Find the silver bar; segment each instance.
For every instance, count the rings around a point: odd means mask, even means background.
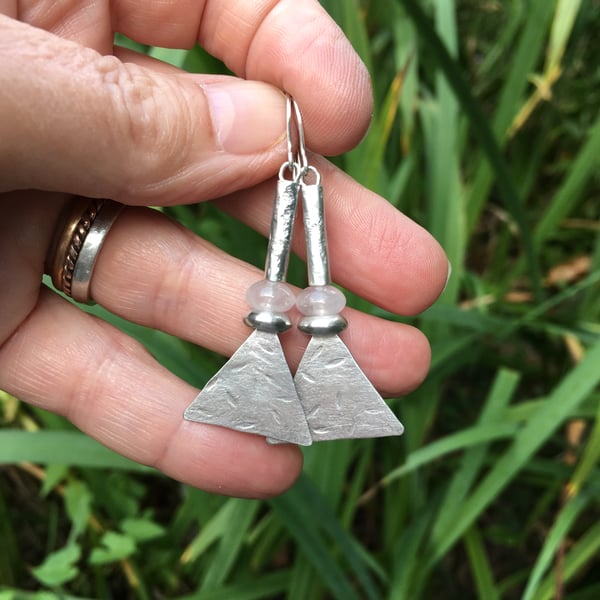
[[[277,183],[277,188],[273,211],[265,271],[266,279],[273,282],[281,282],[285,281],[289,260],[293,228],[295,219],[299,188],[299,184],[295,181],[279,179]]]
[[[310,286],[319,286],[331,284],[323,203],[323,192],[321,184],[306,184],[302,183],[302,202],[307,254],[308,276],[308,282]]]

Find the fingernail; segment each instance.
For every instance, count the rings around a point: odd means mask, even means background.
[[[447,278],[443,289],[441,293],[443,293],[446,289],[450,280],[452,272],[452,266],[450,262],[451,261],[448,261],[448,265]]]
[[[207,96],[217,140],[224,151],[234,154],[252,154],[267,150],[282,140],[285,130],[285,95],[274,87],[264,83],[232,79],[216,83],[204,84],[203,88]]]

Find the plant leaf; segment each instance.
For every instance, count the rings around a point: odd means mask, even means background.
[[[72,524],[70,536],[70,540],[73,541],[85,530],[91,511],[91,507],[92,497],[88,488],[84,483],[75,480],[68,483],[65,489],[65,494],[64,498],[66,511]]]
[[[101,546],[93,549],[90,555],[89,560],[90,564],[97,565],[110,563],[127,558],[133,554],[136,550],[136,543],[132,537],[112,531],[107,531],[100,540]]]
[[[120,530],[128,536],[138,542],[143,542],[161,537],[165,534],[165,529],[161,526],[153,521],[148,519],[134,518],[127,518],[120,523]]]
[[[74,579],[78,575],[79,570],[76,564],[80,558],[81,554],[80,546],[72,543],[47,555],[45,559],[41,565],[32,569],[32,573],[39,582],[49,587],[55,587],[60,586]]]

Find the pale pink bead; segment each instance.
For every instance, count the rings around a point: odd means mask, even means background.
[[[296,304],[301,313],[306,316],[326,316],[339,314],[345,306],[346,302],[344,294],[336,288],[330,285],[323,286],[312,286],[304,289],[297,297]]]
[[[266,280],[262,280],[255,283],[248,289],[246,297],[248,303],[254,312],[261,312],[282,313],[287,311],[293,307],[295,302],[295,295],[291,288],[286,284],[282,282],[273,282]]]

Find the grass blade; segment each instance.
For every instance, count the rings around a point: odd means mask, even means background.
[[[521,31],[517,42],[513,42],[516,46],[508,73],[504,79],[492,124],[493,133],[501,148],[504,144],[509,127],[518,111],[526,90],[530,85],[530,77],[543,50],[543,41],[550,26],[555,4],[546,0],[533,0],[519,10],[519,17],[528,16],[522,20]],[[469,231],[472,231],[479,217],[490,190],[493,177],[493,166],[488,159],[488,163],[481,161],[476,170],[473,178],[469,200]],[[501,55],[505,55],[506,45],[499,48]]]
[[[600,520],[587,531],[571,549],[565,559],[562,575],[562,584],[566,583],[579,572],[581,568],[589,562],[596,559],[600,550]],[[554,573],[547,575],[541,585],[539,590],[532,599],[536,600],[551,600],[554,596],[556,583]],[[590,595],[589,598],[594,598],[594,595]]]
[[[331,516],[316,515],[308,504],[304,501],[307,484],[303,476],[293,489],[279,498],[272,500],[271,504],[302,550],[304,555],[312,564],[335,598],[342,600],[359,600],[352,580],[343,570],[334,559],[328,545],[322,535],[320,529],[326,522],[326,526],[332,527]]]
[[[415,0],[400,0],[413,20],[447,79],[462,107],[464,114],[469,118],[473,134],[478,140],[494,172],[498,190],[508,210],[517,224],[522,242],[528,267],[536,297],[541,298],[541,273],[530,230],[530,226],[524,208],[524,204],[512,177],[510,170],[502,154],[486,117],[472,94],[464,76],[435,31],[431,23]]]
[[[334,513],[319,490],[308,477],[301,477],[296,486],[302,502],[336,543],[344,558],[348,563],[354,574],[363,587],[365,597],[374,600],[379,599],[379,593],[375,586],[361,554],[357,548],[357,543],[343,528],[339,523]]]
[[[499,591],[495,585],[489,560],[488,559],[485,548],[478,531],[474,526],[466,534],[464,538],[465,545],[468,557],[475,582],[479,600],[498,600],[500,597]]]
[[[382,479],[382,484],[387,485],[411,472],[448,454],[463,449],[501,439],[513,437],[518,430],[516,425],[508,423],[495,423],[491,424],[479,425],[462,430],[456,434],[452,434],[416,450],[409,455],[404,465],[392,471]]]
[[[466,230],[465,202],[461,183],[459,156],[459,104],[447,74],[438,68],[435,80],[435,98],[430,102],[421,102],[421,110],[424,126],[425,154],[430,165],[428,200],[428,228],[444,248],[451,264],[454,265],[454,275],[449,282],[442,299],[447,304],[457,297],[464,261]],[[454,0],[436,0],[434,4],[435,24],[439,38],[451,59],[455,63],[458,47],[456,25],[456,12]]]
[[[180,561],[184,564],[194,561],[222,536],[234,515],[235,505],[239,500],[231,499],[226,501],[206,523],[202,524],[201,530],[198,534],[186,548],[182,554]]]
[[[598,401],[594,423],[581,457],[574,473],[568,485],[568,491],[571,496],[575,496],[580,492],[586,481],[591,481],[595,469],[600,462],[600,401]]]
[[[573,524],[582,511],[585,509],[592,499],[586,494],[582,494],[575,497],[564,506],[547,535],[542,549],[538,555],[536,562],[533,568],[521,600],[531,600],[535,595],[539,587],[540,582],[544,574],[550,566],[553,559],[561,543],[564,539]]]
[[[269,598],[280,597],[288,587],[290,582],[290,572],[288,569],[278,572],[247,580],[241,580],[232,585],[224,586],[214,590],[201,590],[194,594],[178,597],[178,600],[262,600]]]
[[[600,381],[600,343],[596,343],[587,353],[585,357],[558,385],[539,409],[519,431],[510,447],[496,460],[495,465],[463,505],[463,509],[458,517],[445,532],[441,533],[432,548],[431,563],[437,562],[468,528],[472,525],[482,512],[525,464],[529,461],[537,450],[552,434],[569,414],[581,403]]]
[[[589,133],[587,141],[578,154],[576,158],[570,165],[568,174],[564,182],[554,197],[550,206],[544,213],[535,230],[534,237],[536,246],[540,247],[543,243],[559,224],[573,209],[581,199],[589,180],[597,174],[597,170],[600,163],[600,114]]]
[[[0,464],[12,464],[22,462],[29,462],[46,465],[51,464],[68,464],[73,466],[118,469],[150,473],[158,471],[130,460],[112,451],[93,439],[81,433],[69,431],[49,431],[43,430],[36,432],[6,429],[0,431]]]
[[[241,552],[243,544],[260,506],[258,501],[236,499],[229,501],[232,505],[228,521],[224,523],[221,532],[221,540],[217,551],[212,558],[210,566],[204,577],[201,589],[206,590],[215,589],[219,587],[225,582]]]
[[[431,536],[434,541],[440,539],[442,532],[448,529],[462,510],[464,502],[483,465],[488,452],[488,443],[483,443],[467,449],[463,456],[458,471],[454,474],[446,492],[438,515],[432,530]],[[485,403],[478,421],[478,426],[494,427],[501,422],[505,411],[516,389],[521,376],[514,372],[503,369],[498,372],[489,395]]]

